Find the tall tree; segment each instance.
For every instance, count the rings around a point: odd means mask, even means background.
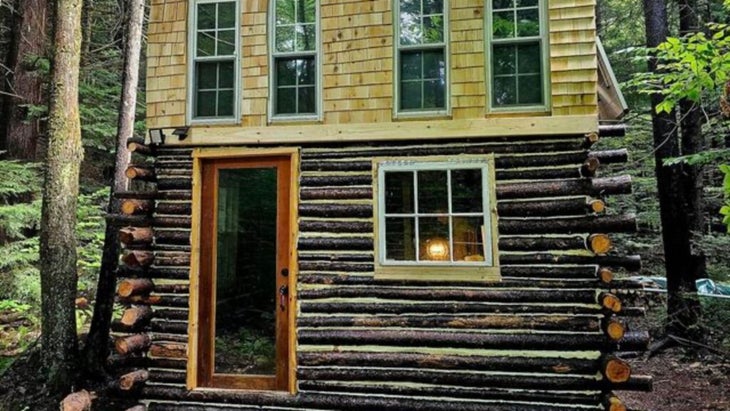
[[[699,322],[700,307],[697,297],[690,238],[691,226],[691,219],[688,213],[689,206],[685,194],[687,190],[687,182],[683,175],[685,169],[681,163],[665,164],[665,160],[680,156],[680,148],[675,111],[666,111],[652,110],[652,118],[655,160],[655,168],[658,189],[668,293],[667,309],[668,313],[667,332],[684,337],[691,337]],[[667,39],[668,31],[667,8],[664,0],[644,0],[647,47],[656,48]],[[665,99],[659,92],[651,95],[651,107],[660,107]],[[656,59],[652,58],[649,63],[649,71],[658,72],[658,64]]]
[[[0,124],[0,148],[6,148],[11,157],[32,160],[36,159],[42,146],[40,141],[44,126],[40,118],[31,116],[33,107],[41,107],[48,103],[45,87],[46,70],[51,27],[49,4],[47,0],[16,0],[12,9],[12,25],[10,47],[5,66],[10,70],[4,85],[3,118],[5,119],[4,124]]]
[[[136,107],[144,12],[144,0],[128,0],[123,80],[118,120],[114,178],[111,189],[109,206],[111,212],[118,212],[120,205],[114,194],[127,189],[127,179],[125,171],[130,159],[130,153],[127,147],[127,140],[133,136]],[[94,310],[85,353],[86,369],[97,376],[103,373],[103,366],[108,355],[108,342],[113,308],[116,279],[115,272],[117,268],[120,249],[116,227],[111,224],[107,224]]]
[[[79,112],[78,95],[81,35],[81,0],[56,0],[55,5],[54,45],[52,63],[52,85],[48,125],[48,138],[42,208],[40,246],[42,346],[42,355],[49,386],[61,392],[69,391],[74,379],[74,371],[77,354],[77,340],[74,302],[77,290],[76,215],[80,165],[83,158]]]

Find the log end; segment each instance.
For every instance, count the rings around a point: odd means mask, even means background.
[[[128,391],[132,389],[137,384],[143,383],[147,381],[149,377],[149,372],[146,370],[137,370],[124,375],[120,377],[119,382],[119,387],[121,390]]]
[[[627,411],[626,407],[623,403],[617,396],[613,395],[609,395],[604,402],[606,411]]]
[[[617,341],[621,340],[624,336],[626,331],[624,324],[619,321],[615,320],[610,320],[605,328],[606,335],[613,341]]]
[[[621,311],[622,305],[621,300],[616,296],[612,294],[608,293],[602,293],[600,296],[600,303],[604,308],[609,310],[612,312],[617,313]]]
[[[593,199],[588,202],[588,206],[590,210],[594,213],[599,214],[605,212],[606,206],[604,201],[599,199]]]
[[[92,401],[97,396],[93,393],[84,390],[72,393],[67,396],[62,400],[60,409],[63,411],[86,411],[91,409]]]
[[[613,357],[609,357],[604,363],[603,373],[607,380],[613,383],[623,383],[628,381],[631,375],[631,369],[628,363],[620,359]]]
[[[612,242],[610,238],[607,234],[593,234],[588,237],[588,246],[591,251],[596,254],[606,254],[611,250],[612,246]]]
[[[607,284],[612,282],[614,277],[613,272],[608,268],[603,267],[605,268],[600,268],[598,272],[598,277],[600,281]]]

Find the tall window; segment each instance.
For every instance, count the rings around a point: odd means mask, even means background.
[[[488,19],[488,36],[490,40],[488,54],[491,61],[490,69],[491,85],[491,108],[500,108],[526,106],[544,106],[546,102],[545,69],[545,26],[541,0],[488,0],[489,8]]]
[[[317,114],[317,89],[318,21],[316,0],[276,0],[274,12],[272,85],[273,89],[273,112],[275,116],[311,116]]]
[[[194,5],[194,10],[193,63],[191,110],[193,119],[234,119],[236,110],[237,80],[236,72],[238,51],[237,31],[238,21],[237,5],[235,1],[197,0]]]
[[[447,7],[444,0],[399,0],[396,40],[398,45],[397,58],[397,80],[398,111],[403,112],[413,111],[442,112],[447,108],[447,75],[446,46],[447,42],[446,11]]]

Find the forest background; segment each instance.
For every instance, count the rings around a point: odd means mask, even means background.
[[[39,232],[41,221],[41,190],[50,76],[50,0],[0,0],[0,377],[25,352],[33,347],[39,336],[41,288],[39,268]],[[79,98],[84,156],[77,214],[78,288],[76,302],[76,321],[80,333],[88,331],[100,268],[110,187],[114,171],[117,120],[122,84],[124,47],[127,37],[123,18],[127,13],[127,2],[123,0],[84,0],[83,29]],[[630,162],[602,170],[606,175],[618,171],[627,172],[633,176],[634,195],[608,204],[611,212],[634,212],[639,222],[639,233],[614,239],[614,244],[627,254],[641,254],[643,265],[640,275],[664,277],[665,270],[655,164],[655,143],[652,137],[652,106],[646,92],[656,91],[649,78],[636,75],[647,71],[645,21],[643,3],[635,0],[599,0],[597,25],[599,34],[631,110],[624,120],[629,130],[625,137],[601,140],[601,148],[629,148]],[[705,277],[721,285],[730,283],[730,240],[720,212],[727,199],[722,165],[729,163],[730,131],[728,122],[720,117],[720,96],[722,89],[706,95],[701,112],[703,145],[699,155],[668,161],[676,163],[684,161],[701,167],[703,211],[700,225],[694,228],[691,245],[693,253],[704,257]],[[699,298],[703,314],[700,320],[702,338],[675,351],[672,358],[677,364],[703,362],[720,368],[702,368],[704,373],[727,372],[730,355],[730,298]],[[651,328],[658,341],[665,337],[666,299],[662,293],[642,297],[652,308],[643,326]],[[703,31],[707,22],[729,22],[728,11],[719,0],[698,0],[697,7]],[[144,137],[144,42],[135,132],[138,137]],[[680,36],[678,2],[668,1],[670,35]],[[729,398],[720,396],[707,401],[730,407]],[[46,37],[25,35],[34,32],[44,33]]]

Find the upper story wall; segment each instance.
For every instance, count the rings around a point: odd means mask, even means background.
[[[239,120],[208,127],[194,127],[192,133],[198,144],[205,135],[208,142],[245,142],[256,136],[282,135],[291,131],[326,129],[325,135],[341,137],[347,126],[362,125],[363,133],[377,137],[377,131],[384,136],[396,130],[432,130],[433,137],[439,136],[439,129],[469,130],[455,133],[461,136],[480,135],[478,130],[493,129],[502,134],[581,133],[594,130],[597,123],[597,62],[595,40],[595,0],[550,0],[545,8],[548,47],[547,72],[548,102],[544,110],[490,111],[485,6],[484,0],[453,0],[448,2],[447,19],[448,111],[442,115],[399,119],[394,106],[397,99],[394,42],[394,0],[319,0],[320,44],[320,114],[316,120],[292,122],[272,121],[270,95],[269,0],[248,0],[239,2],[238,54],[240,58],[238,86]],[[189,53],[190,0],[152,0],[148,38],[147,122],[149,128],[190,126],[188,87],[191,75]],[[211,135],[228,136],[220,141]]]

